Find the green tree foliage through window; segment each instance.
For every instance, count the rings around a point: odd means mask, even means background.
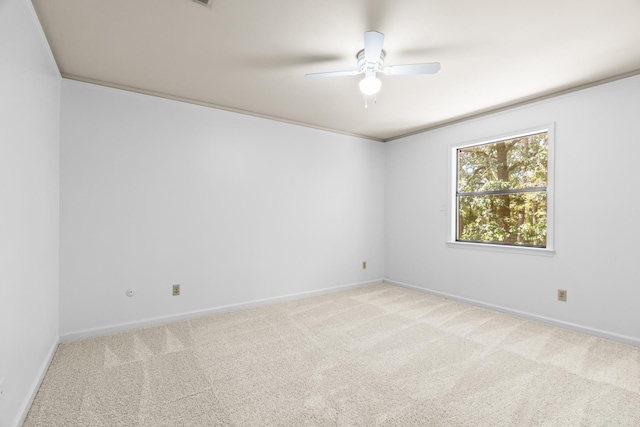
[[[538,133],[490,143],[457,149],[457,240],[462,241],[540,247],[546,247],[547,218],[547,200],[548,132]]]

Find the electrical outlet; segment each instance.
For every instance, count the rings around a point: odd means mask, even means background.
[[[180,294],[180,284],[174,284],[173,287],[173,296],[179,296]]]
[[[566,290],[558,289],[557,295],[558,301],[566,302],[567,300],[567,292]]]
[[[362,264],[362,269],[366,269],[367,267],[366,261],[363,261]]]

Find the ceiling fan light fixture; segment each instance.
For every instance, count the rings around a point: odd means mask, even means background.
[[[383,67],[386,52],[382,49],[384,40],[384,34],[376,31],[368,31],[364,33],[364,48],[357,53],[357,68],[353,70],[325,72],[306,74],[305,77],[310,78],[349,76],[364,74],[365,76],[359,83],[360,91],[366,96],[374,96],[380,91],[382,83],[377,77],[377,73],[382,73],[386,75],[400,75],[433,74],[437,73],[440,69],[440,63],[426,63],[398,65]]]
[[[365,95],[369,96],[377,94],[380,91],[382,82],[374,75],[367,75],[360,81],[359,86],[361,92]]]

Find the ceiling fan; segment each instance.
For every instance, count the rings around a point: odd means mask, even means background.
[[[377,78],[376,74],[380,72],[388,75],[436,74],[440,69],[440,63],[426,63],[388,66],[383,68],[385,53],[382,49],[384,38],[384,34],[376,31],[368,31],[364,33],[364,49],[357,53],[357,70],[314,73],[306,74],[305,77],[310,78],[320,78],[346,76],[351,76],[359,74],[365,74],[365,77],[360,81],[359,86],[362,93],[369,96],[377,94],[380,91],[382,82]]]

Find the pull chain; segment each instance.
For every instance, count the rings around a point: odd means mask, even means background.
[[[364,107],[367,108],[368,108],[368,98],[370,98],[366,95],[364,95],[364,99],[365,103]],[[374,95],[374,104],[377,104],[377,95],[378,94]]]

